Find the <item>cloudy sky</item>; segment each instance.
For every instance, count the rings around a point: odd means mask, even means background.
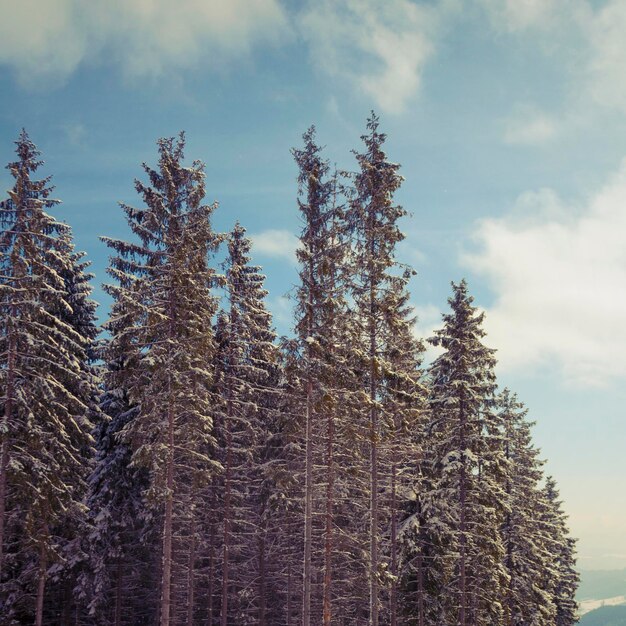
[[[498,350],[500,382],[518,392],[537,424],[534,435],[559,483],[579,546],[580,568],[626,567],[626,413],[626,37],[626,0],[228,0],[103,0],[0,0],[0,162],[9,162],[18,131],[25,126],[46,158],[45,174],[52,174],[62,203],[57,215],[73,225],[79,247],[88,252],[99,283],[105,280],[106,252],[97,235],[127,236],[118,201],[135,202],[132,179],[141,175],[140,162],[156,162],[155,139],[187,131],[187,157],[206,162],[209,199],[221,202],[215,225],[224,230],[240,219],[255,240],[256,260],[266,268],[271,304],[280,332],[289,331],[289,302],[284,296],[295,282],[294,247],[300,225],[295,200],[295,168],[289,152],[312,122],[329,159],[340,168],[354,168],[353,155],[371,108],[380,114],[390,159],[401,163],[405,182],[397,198],[413,215],[402,224],[407,235],[399,254],[419,271],[411,289],[424,336],[437,326],[453,281],[466,277],[479,305],[487,311],[488,342]],[[1,170],[0,190],[10,187],[8,172]]]

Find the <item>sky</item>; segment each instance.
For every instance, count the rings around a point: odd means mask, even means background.
[[[60,205],[55,216],[73,225],[77,245],[91,259],[101,320],[106,319],[108,302],[99,285],[106,280],[107,251],[98,236],[129,237],[119,202],[140,203],[132,182],[142,175],[141,163],[157,164],[156,139],[186,131],[186,158],[206,163],[208,201],[219,201],[214,227],[225,231],[239,219],[254,241],[254,260],[265,268],[271,310],[280,333],[290,332],[290,293],[297,279],[294,251],[301,226],[296,201],[296,169],[289,148],[300,146],[302,133],[313,123],[326,157],[340,169],[353,170],[370,110],[379,114],[389,159],[401,164],[405,182],[395,198],[411,213],[401,225],[406,235],[397,256],[418,270],[410,289],[419,320],[416,332],[427,338],[439,325],[452,282],[465,277],[478,305],[486,311],[487,344],[498,350],[498,381],[518,393],[535,422],[535,440],[559,484],[573,535],[577,537],[580,569],[626,568],[626,168],[626,0],[228,0],[103,0],[0,0],[0,163],[12,161],[16,136],[24,126],[46,160],[42,173],[52,175]],[[0,169],[0,192],[12,186],[8,171]]]

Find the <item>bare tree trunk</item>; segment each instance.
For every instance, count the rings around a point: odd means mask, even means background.
[[[424,570],[423,557],[421,551],[423,548],[423,542],[420,547],[420,552],[418,556],[418,626],[426,626],[424,608]]]
[[[332,598],[331,592],[332,574],[333,526],[334,473],[333,458],[334,434],[334,417],[332,411],[328,410],[327,459],[327,485],[326,494],[325,547],[325,563],[324,578],[323,601],[323,622],[324,626],[331,626],[332,612],[331,608]]]
[[[312,453],[312,382],[309,377],[307,384],[306,432],[305,504],[305,524],[303,576],[303,607],[302,622],[303,626],[310,626],[311,590],[311,579],[312,527],[312,468],[313,464]]]
[[[43,542],[40,548],[40,557],[37,594],[36,601],[36,611],[35,626],[43,626],[43,614],[44,596],[46,579],[47,569],[47,561]]]
[[[14,335],[12,328],[12,319],[14,319],[15,311],[14,306],[11,309],[11,318],[8,323],[7,334],[8,332],[6,387],[6,397],[4,409],[3,424],[4,435],[1,448],[0,467],[0,581],[2,580],[4,559],[4,543],[7,497],[7,489],[8,481],[7,474],[9,463],[9,444],[8,439],[9,427],[13,417],[13,406],[15,391],[15,355],[16,349]]]
[[[370,409],[370,539],[370,626],[378,626],[379,620],[378,591],[378,442],[378,414],[376,405],[377,391],[376,355],[375,295],[375,290],[371,266],[370,269],[370,292],[369,331],[370,387],[369,391]],[[370,245],[370,258],[374,259],[373,240]]]
[[[307,352],[307,363],[306,402],[305,483],[304,555],[303,572],[303,599],[302,626],[311,626],[311,588],[312,566],[311,562],[312,554],[312,502],[313,480],[313,444],[312,440],[313,404],[313,386],[311,368],[312,350],[309,342]],[[309,260],[309,285],[307,314],[308,322],[307,327],[309,340],[313,332],[313,296],[311,291],[313,280],[313,269],[312,260]]]
[[[117,559],[116,576],[116,588],[115,607],[114,620],[115,626],[121,626],[122,602],[121,600],[122,596],[122,561],[121,557]]]
[[[291,571],[291,564],[289,564],[287,570],[287,626],[291,626],[292,622],[292,605],[291,598],[292,594]]]
[[[460,490],[460,563],[459,586],[460,603],[459,606],[459,626],[467,626],[467,592],[466,569],[466,533],[467,529],[466,510],[466,492],[467,484],[465,450],[466,446],[465,433],[465,413],[463,400],[461,400],[459,409],[460,413],[461,431],[460,445],[462,457],[461,461]]]
[[[215,559],[214,532],[213,514],[216,509],[216,503],[215,482],[214,479],[211,488],[211,509],[210,513],[211,517],[211,522],[209,526],[209,555],[208,578],[207,590],[208,598],[208,605],[207,609],[208,619],[208,626],[213,626],[214,579],[215,575],[214,571],[215,567],[214,563]]]
[[[170,622],[171,608],[171,580],[172,558],[173,512],[174,466],[174,414],[173,407],[170,400],[170,405],[168,409],[168,452],[167,469],[167,496],[165,506],[165,510],[163,536],[163,546],[161,596],[160,621],[160,626],[169,626]]]
[[[196,553],[196,539],[195,535],[196,531],[195,526],[195,514],[192,507],[191,513],[190,534],[191,532],[190,543],[191,541],[188,563],[187,599],[187,626],[193,626],[194,606],[195,601],[194,586],[195,565]]]
[[[221,621],[221,626],[227,626],[228,622],[229,563],[231,520],[231,476],[232,454],[232,435],[230,430],[232,415],[232,403],[229,396],[227,407],[227,421],[225,425],[226,437],[225,483],[224,509],[223,532],[223,557],[222,580]]]
[[[260,532],[258,543],[259,565],[259,605],[258,622],[259,626],[266,626],[266,583],[265,576],[266,578],[265,565],[265,527],[263,527]]]
[[[397,578],[398,572],[397,553],[397,466],[395,440],[392,444],[391,490],[391,573],[392,577],[390,593],[390,626],[397,626]]]

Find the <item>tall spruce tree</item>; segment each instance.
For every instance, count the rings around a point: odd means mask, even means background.
[[[453,295],[449,300],[452,312],[443,315],[444,326],[430,342],[445,350],[430,367],[431,393],[430,402],[433,463],[429,491],[426,495],[427,522],[430,539],[437,547],[431,555],[432,563],[437,572],[437,586],[433,589],[437,614],[433,616],[437,623],[456,623],[460,626],[501,624],[503,588],[508,578],[503,566],[504,551],[499,532],[506,505],[504,487],[507,465],[502,446],[502,434],[498,416],[494,409],[495,398],[494,351],[484,346],[481,340],[485,334],[482,325],[484,314],[477,312],[464,280],[453,286]]]
[[[567,516],[563,510],[555,480],[548,476],[542,493],[545,504],[544,510],[540,517],[544,531],[548,537],[547,544],[547,561],[552,563],[552,567],[545,570],[543,579],[546,586],[550,591],[556,615],[553,623],[557,626],[571,626],[578,621],[577,604],[575,597],[579,582],[579,575],[576,569],[576,560],[575,556],[576,540],[570,536],[567,524]]]
[[[220,465],[214,459],[213,414],[214,408],[212,356],[215,349],[212,325],[219,301],[212,291],[216,281],[216,273],[207,263],[221,240],[212,230],[210,218],[215,206],[203,204],[205,189],[203,165],[196,161],[189,167],[183,167],[184,137],[181,133],[179,139],[159,139],[159,166],[156,170],[143,165],[151,184],[136,181],[135,185],[146,207],[141,209],[122,204],[129,226],[138,240],[137,244],[104,238],[116,254],[111,260],[109,272],[119,284],[106,286],[116,303],[120,331],[111,338],[107,349],[114,358],[125,357],[125,367],[107,370],[105,380],[108,388],[127,388],[130,403],[139,407],[136,415],[124,426],[121,435],[132,450],[132,465],[145,468],[148,474],[147,501],[159,517],[162,530],[159,622],[163,626],[188,622],[195,578],[185,576],[195,541],[195,524],[198,514],[199,494]]]
[[[304,229],[300,239],[301,246],[297,253],[300,264],[300,284],[297,295],[296,326],[298,361],[300,368],[299,379],[305,388],[296,391],[296,399],[302,398],[305,413],[304,432],[304,552],[303,557],[302,626],[310,626],[312,621],[314,517],[314,467],[319,450],[315,450],[315,436],[320,427],[320,417],[318,413],[320,393],[319,377],[321,364],[315,346],[319,341],[319,334],[323,332],[321,311],[326,297],[322,283],[323,266],[326,257],[324,247],[328,244],[327,229],[333,192],[333,183],[328,177],[329,163],[321,158],[320,149],[315,142],[315,128],[311,127],[303,136],[304,146],[302,150],[293,149],[292,153],[299,168],[298,183],[302,198],[297,201],[304,220]]]
[[[386,507],[383,512],[380,493],[385,481],[382,473],[381,442],[389,440],[397,428],[383,403],[388,388],[387,381],[396,379],[399,372],[389,358],[400,328],[412,324],[406,310],[405,290],[407,278],[394,256],[395,247],[404,237],[396,222],[407,213],[402,207],[394,203],[393,196],[402,183],[398,165],[389,161],[383,149],[386,136],[378,131],[379,119],[373,112],[367,122],[368,133],[362,136],[365,147],[363,153],[355,153],[360,170],[352,176],[353,187],[349,192],[347,216],[353,235],[352,278],[351,293],[354,303],[354,314],[360,338],[359,343],[365,366],[361,379],[365,394],[363,410],[367,417],[366,436],[369,458],[367,464],[369,507],[369,622],[371,626],[378,626],[381,597],[380,593],[381,583],[387,583],[387,567],[381,549],[382,526],[388,526],[390,510]],[[404,347],[414,353],[416,347],[409,344]],[[416,376],[415,370],[403,372],[408,376]],[[406,339],[409,335],[400,330],[400,334]]]
[[[556,614],[549,589],[545,588],[545,574],[552,566],[546,559],[548,538],[540,519],[540,513],[546,506],[541,500],[542,496],[540,485],[543,476],[541,468],[544,463],[538,459],[539,452],[532,444],[530,428],[533,424],[526,420],[527,410],[515,395],[506,389],[497,397],[497,406],[504,429],[504,447],[509,466],[506,482],[507,509],[502,527],[502,535],[505,551],[505,566],[509,579],[504,594],[504,623],[508,626],[521,626],[525,624],[534,624],[538,626],[554,624]]]
[[[228,304],[218,323],[218,383],[224,406],[217,433],[223,466],[221,503],[222,531],[222,571],[221,624],[257,624],[265,622],[267,599],[264,579],[266,564],[265,546],[267,529],[264,516],[265,499],[262,491],[263,479],[263,454],[269,434],[267,425],[276,409],[278,350],[274,342],[275,334],[271,326],[271,315],[263,302],[267,293],[263,286],[264,278],[260,273],[260,268],[250,263],[250,241],[245,235],[245,229],[237,224],[229,237],[225,276]]]
[[[156,619],[154,592],[159,582],[155,575],[159,570],[159,544],[154,516],[145,504],[143,494],[149,485],[147,469],[132,465],[132,448],[122,437],[125,426],[138,414],[139,404],[130,402],[128,388],[112,387],[110,383],[102,396],[100,404],[103,418],[96,431],[96,463],[91,477],[88,503],[90,511],[90,529],[85,541],[89,564],[80,581],[80,591],[88,611],[89,620],[98,625],[130,626],[139,623],[153,623]],[[110,378],[126,379],[117,373],[127,367],[125,355],[132,351],[118,343],[120,355],[114,359],[109,346],[106,368],[112,372]],[[124,325],[118,326],[116,312],[118,308],[115,304],[106,327],[113,337],[124,329]]]
[[[66,606],[73,606],[71,581],[78,553],[75,534],[82,529],[85,515],[84,498],[92,448],[91,434],[96,382],[89,356],[95,335],[94,305],[89,299],[88,277],[80,254],[74,253],[70,228],[46,213],[59,202],[51,198],[50,178],[35,180],[35,174],[42,164],[38,150],[23,130],[16,144],[17,160],[8,166],[15,182],[8,199],[0,204],[0,264],[1,268],[0,299],[2,326],[0,333],[0,376],[2,417],[0,475],[0,608],[7,620],[44,622],[44,610],[55,620],[60,618],[54,604],[46,607],[46,587],[50,579],[64,592]]]

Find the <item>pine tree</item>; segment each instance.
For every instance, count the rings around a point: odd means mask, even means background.
[[[106,288],[116,301],[120,331],[112,337],[107,350],[114,358],[125,357],[125,368],[108,371],[105,380],[107,387],[128,389],[130,403],[140,407],[135,417],[124,426],[121,437],[132,449],[132,464],[147,469],[149,485],[144,495],[162,525],[161,570],[159,621],[162,626],[187,622],[193,596],[194,576],[184,577],[195,542],[195,525],[199,495],[220,465],[214,459],[213,416],[214,407],[212,357],[215,348],[212,325],[218,302],[212,290],[216,282],[216,273],[207,264],[221,240],[211,229],[210,218],[215,206],[202,204],[205,193],[203,165],[196,161],[189,167],[183,167],[184,137],[159,140],[159,170],[143,165],[151,185],[136,181],[135,185],[145,204],[143,209],[122,205],[130,227],[139,241],[132,243],[104,238],[115,253],[108,271],[119,283]]]
[[[430,603],[438,613],[432,617],[439,623],[457,623],[461,626],[501,623],[502,617],[502,591],[507,579],[503,564],[504,552],[499,533],[505,506],[504,484],[507,470],[502,444],[502,433],[497,414],[493,411],[495,384],[493,351],[482,344],[484,314],[477,312],[464,280],[453,285],[453,295],[449,300],[452,312],[443,316],[444,326],[431,341],[445,350],[431,365],[431,439],[428,443],[433,455],[429,492],[425,494],[426,522],[430,541],[435,545],[431,559],[436,572],[435,598]]]
[[[88,277],[80,254],[74,253],[70,228],[46,213],[59,202],[51,198],[50,178],[37,180],[33,177],[40,166],[39,153],[24,130],[16,143],[18,159],[7,166],[15,180],[8,199],[0,204],[0,263],[1,267],[0,300],[2,327],[0,334],[2,405],[2,425],[0,475],[0,576],[2,613],[9,618],[43,624],[46,586],[50,578],[69,594],[65,604],[72,605],[70,574],[75,565],[76,542],[73,533],[82,527],[85,512],[84,497],[92,443],[91,436],[96,381],[89,359],[95,333],[93,303],[89,301]]]

